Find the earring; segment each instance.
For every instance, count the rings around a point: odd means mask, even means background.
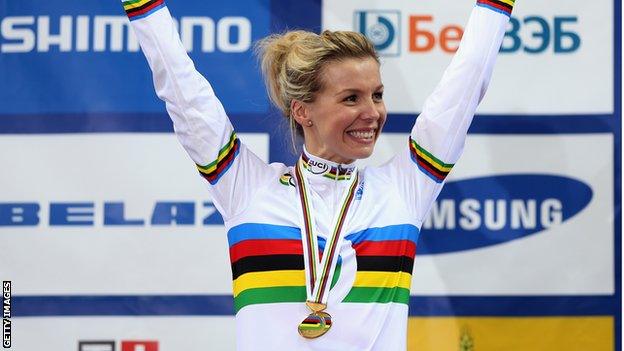
[[[310,120],[308,120],[307,124],[308,126],[312,126],[313,124],[314,123]]]

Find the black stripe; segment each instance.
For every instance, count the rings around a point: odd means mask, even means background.
[[[230,162],[229,160],[232,155],[236,153],[240,146],[240,142],[237,136],[234,140],[234,144],[233,146],[225,157],[217,163],[217,166],[215,171],[219,169],[224,163],[228,163]]]
[[[410,273],[411,275],[413,267],[414,260],[407,256],[357,256],[357,271],[381,271],[396,272],[400,271]]]
[[[416,149],[412,148],[413,155],[414,155],[417,160],[417,162],[420,161],[424,163],[435,173],[439,175],[443,178],[444,178],[448,175],[450,171],[442,171],[436,168],[433,164],[429,162],[424,158],[420,157],[416,152]]]
[[[139,7],[126,10],[126,13],[129,15],[133,13],[141,10],[159,1],[160,0],[152,0]]]
[[[495,0],[487,0],[487,1],[495,3],[509,9],[511,11],[513,8],[513,6],[508,4],[501,1]]]
[[[249,256],[241,258],[232,264],[232,275],[234,280],[243,274],[251,272],[259,272],[279,270],[304,270],[304,264],[303,255],[265,255],[263,256]]]
[[[239,140],[237,137],[234,141],[234,145],[233,146],[223,158],[219,161],[218,161],[214,170],[208,173],[203,172],[200,168],[198,168],[199,173],[204,177],[217,177],[215,176],[219,174],[220,169],[223,165],[224,163],[228,163],[232,162],[231,158],[235,157],[233,156],[239,148],[240,146]],[[199,167],[203,167],[198,164],[195,164]]]
[[[430,171],[438,175],[443,178],[446,178],[449,172],[445,172],[441,171],[434,166],[429,162],[423,158],[419,157],[417,157],[417,162],[421,162],[428,166],[428,171]]]

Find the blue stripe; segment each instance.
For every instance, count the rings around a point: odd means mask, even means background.
[[[148,12],[144,14],[138,16],[130,17],[129,18],[130,21],[138,20],[139,19],[144,18],[154,13],[158,10],[163,8],[166,7],[165,3],[162,4],[154,8]]]
[[[506,17],[510,17],[511,14],[510,13],[489,5],[481,3],[477,3],[477,6],[481,6],[482,7],[487,8],[495,12],[505,15]]]
[[[125,296],[12,296],[12,313],[14,317],[73,316],[234,316],[233,299],[231,295],[129,295]],[[409,316],[601,316],[615,316],[619,311],[617,298],[613,296],[455,296],[451,297],[435,296],[410,296]]]
[[[355,245],[365,240],[370,241],[404,240],[410,240],[416,244],[418,240],[419,230],[416,226],[409,224],[401,224],[399,225],[393,225],[384,227],[370,228],[354,233],[345,236],[345,239],[351,241],[353,245]]]
[[[85,113],[39,114],[27,114],[23,115],[11,114],[0,115],[0,134],[38,134],[147,132],[152,133],[173,132],[171,121],[166,113],[112,113],[89,112]],[[577,115],[476,115],[469,129],[468,134],[559,134],[582,133],[612,133],[619,130],[619,118],[611,114],[585,114]],[[280,135],[280,128],[274,128],[283,122],[278,114],[239,113],[228,116],[238,133],[258,133],[263,132]],[[395,133],[410,133],[418,114],[389,114],[384,127],[384,132]],[[284,140],[279,149],[289,145]]]
[[[12,296],[12,314],[16,317],[45,316],[150,316],[177,315],[206,315],[221,316],[234,314],[233,300],[232,296],[206,295],[163,295],[159,296],[149,295],[97,296]]]
[[[301,240],[301,232],[299,228],[295,227],[255,223],[246,223],[234,227],[229,230],[227,235],[229,244],[230,247],[244,240],[269,239],[278,240],[276,239],[289,240]]]
[[[232,228],[228,232],[228,241],[230,247],[245,240],[266,240],[270,239],[277,240],[301,240],[300,228],[276,225],[253,223],[245,223]],[[324,250],[326,241],[327,240],[321,237],[317,237],[318,244],[320,250]],[[339,257],[337,262],[341,262],[341,258]]]
[[[432,174],[426,169],[419,164],[417,163],[418,168],[426,175],[435,182],[438,183],[442,183],[443,180],[441,180],[436,177]]]
[[[271,239],[276,240],[301,240],[301,232],[299,228],[295,227],[256,223],[246,223],[231,228],[228,232],[228,241],[230,247],[244,240]],[[415,243],[418,241],[419,231],[416,226],[409,224],[402,224],[383,227],[370,228],[357,232],[346,235],[345,239],[351,241],[353,245],[363,241],[409,240]],[[326,239],[318,238],[320,247]]]

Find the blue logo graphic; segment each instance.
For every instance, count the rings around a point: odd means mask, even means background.
[[[53,0],[35,5],[21,1],[1,4],[3,12],[0,16],[0,60],[3,64],[0,76],[0,114],[51,115],[50,120],[67,114],[89,120],[81,114],[98,113],[165,113],[164,103],[156,97],[149,67],[134,35],[120,1],[72,2]],[[211,2],[196,0],[166,3],[178,22],[180,38],[199,71],[210,81],[223,104],[231,115],[265,113],[269,106],[263,82],[252,53],[253,42],[269,34],[271,17],[270,8],[265,1],[244,0],[221,3],[217,6]]]
[[[130,217],[126,214],[124,202],[106,202],[97,204],[97,208],[102,208],[102,221],[96,222],[96,203],[91,201],[83,202],[51,202],[47,204],[35,202],[0,202],[0,227],[12,227],[35,226],[46,223],[50,226],[101,226],[108,227],[131,226],[141,226],[201,225],[205,226],[212,225],[223,225],[223,219],[212,202],[196,203],[192,201],[156,201],[148,214],[136,217]],[[48,207],[47,216],[43,216],[42,206]]]
[[[481,248],[504,243],[539,233],[566,221],[584,209],[592,199],[593,191],[588,185],[578,180],[562,176],[527,174],[521,174],[478,178],[449,182],[444,188],[430,212],[429,216],[423,225],[417,248],[417,255],[445,253]]]
[[[355,30],[367,36],[371,41],[380,55],[389,56],[396,56],[400,54],[400,11],[356,11],[354,14],[354,24]]]

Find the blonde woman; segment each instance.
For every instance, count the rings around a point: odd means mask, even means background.
[[[123,3],[152,71],[156,93],[165,102],[177,136],[207,182],[209,193],[224,219],[228,234],[239,350],[405,350],[411,275],[420,226],[441,188],[445,178],[461,154],[466,134],[476,108],[485,92],[513,5],[513,0],[479,0],[472,12],[459,49],[441,81],[427,100],[402,150],[384,166],[357,169],[353,161],[370,156],[387,118],[377,55],[371,43],[359,33],[325,31],[319,35],[301,30],[268,37],[259,43],[262,67],[271,100],[281,111],[294,132],[304,136],[303,153],[295,165],[265,164],[240,142],[223,108],[208,82],[195,69],[180,41],[169,12],[162,0],[132,0]]]

